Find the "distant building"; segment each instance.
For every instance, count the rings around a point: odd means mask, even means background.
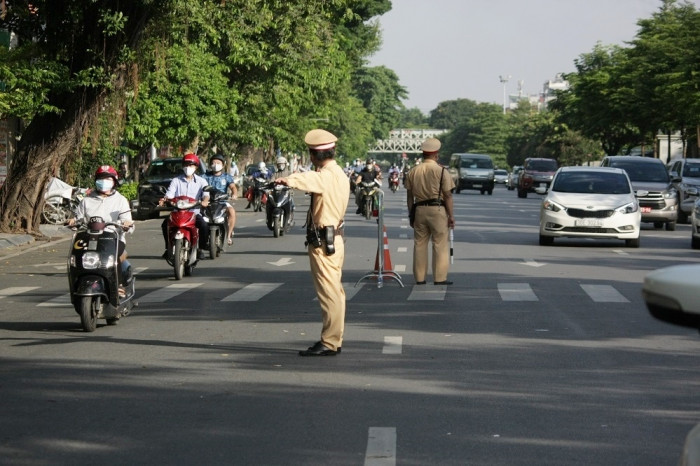
[[[540,101],[541,109],[546,108],[549,102],[550,102],[556,98],[555,92],[568,90],[570,86],[569,82],[563,78],[562,74],[557,74],[554,79],[555,80],[550,80],[544,83],[543,87],[543,91],[541,95]]]

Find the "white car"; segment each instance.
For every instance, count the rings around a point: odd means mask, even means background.
[[[626,172],[622,169],[594,167],[561,167],[555,174],[550,187],[541,205],[540,214],[539,245],[552,245],[555,238],[566,237],[581,237],[625,240],[627,247],[639,247],[641,215],[638,202]]]
[[[494,171],[494,182],[497,184],[504,184],[507,182],[509,174],[506,170],[502,169],[497,169],[495,170]]]

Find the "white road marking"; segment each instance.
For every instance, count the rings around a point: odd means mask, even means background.
[[[398,265],[398,264],[394,266],[394,271],[398,273],[399,272],[405,272],[406,270],[406,265]]]
[[[396,446],[397,436],[395,427],[369,427],[368,438],[364,466],[396,466]]]
[[[410,294],[407,300],[418,301],[440,301],[444,300],[447,287],[446,285],[436,286],[427,284],[425,285],[414,285]]]
[[[594,302],[615,302],[619,303],[630,302],[626,298],[613,287],[609,285],[580,284],[580,286]]]
[[[403,253],[407,252],[408,248],[406,247],[399,247],[398,249],[397,247],[397,252],[403,252]]]
[[[498,290],[503,301],[538,301],[538,299],[528,283],[498,283]]]
[[[141,305],[141,303],[158,303],[163,302],[194,288],[201,286],[204,283],[179,283],[177,284],[173,284],[163,288],[156,290],[137,299]]]
[[[617,249],[611,251],[613,252],[620,255],[630,255],[625,251]]]
[[[0,290],[0,300],[6,297],[24,293],[41,287],[31,286],[33,287],[11,287]]]
[[[408,237],[408,235],[406,234],[399,234],[399,238],[402,239],[407,239]]]
[[[382,350],[383,354],[402,354],[402,336],[384,336],[384,346]]]
[[[70,293],[66,293],[66,294],[56,297],[44,302],[37,304],[37,307],[55,307],[68,306],[72,306],[70,298]]]
[[[255,283],[248,285],[221,300],[224,302],[239,301],[256,301],[277,288],[283,284],[281,283]]]

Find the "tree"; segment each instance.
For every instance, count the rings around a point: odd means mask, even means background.
[[[405,107],[399,110],[400,117],[397,123],[397,128],[412,128],[417,129],[424,128],[428,128],[428,119],[418,107],[408,108]]]
[[[401,100],[407,98],[407,93],[404,87],[400,86],[398,82],[398,77],[395,72],[383,66],[370,68],[364,67],[355,72],[353,86],[360,101],[367,110],[372,119],[372,134],[375,139],[387,138],[391,129],[395,128],[400,119],[400,110],[403,106]]]
[[[476,113],[478,105],[475,101],[467,99],[457,99],[453,100],[440,102],[436,108],[430,112],[429,121],[430,127],[438,129],[453,129],[470,118]]]
[[[501,107],[495,104],[481,103],[476,105],[473,114],[462,121],[450,132],[444,138],[443,153],[448,154],[460,152],[468,152],[485,153],[491,155],[498,166],[506,166],[506,149],[505,145],[506,133],[506,121]]]

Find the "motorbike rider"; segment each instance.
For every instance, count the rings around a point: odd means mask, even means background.
[[[183,173],[173,179],[170,184],[166,192],[165,197],[159,200],[159,206],[165,205],[166,200],[170,201],[176,197],[183,196],[187,196],[201,202],[201,206],[206,207],[209,203],[209,192],[204,192],[204,188],[208,185],[207,180],[195,173],[200,164],[199,159],[194,153],[187,153],[183,158]],[[195,224],[199,231],[200,245],[206,244],[208,240],[208,228],[201,215],[199,208],[195,208],[190,210],[197,213]],[[169,218],[167,216],[162,223],[162,232],[166,250],[162,256],[163,258],[167,258],[168,252],[168,232],[167,230]]]
[[[211,172],[204,177],[211,186],[219,191],[223,192],[230,191],[233,200],[237,199],[237,188],[231,175],[223,172],[225,161],[223,155],[216,154],[211,157],[210,162]],[[227,244],[231,245],[233,241],[234,230],[236,218],[236,212],[232,205],[226,201],[226,207],[228,214],[228,230]]]
[[[365,167],[359,172],[355,180],[355,184],[359,187],[362,182],[374,182],[378,184],[377,180],[381,179],[381,172],[377,172],[371,159],[367,159]],[[356,214],[362,214],[362,189],[356,189],[355,191],[356,203],[357,207]]]
[[[133,232],[134,226],[131,213],[131,208],[126,198],[116,190],[119,178],[116,170],[111,165],[103,165],[97,169],[94,176],[96,188],[85,197],[75,209],[75,217],[68,221],[68,226],[73,226],[79,219],[87,223],[91,217],[100,217],[106,222],[116,222],[121,221],[122,229],[119,233],[118,258],[120,266],[118,270],[120,283],[119,291],[120,297],[125,297],[125,292],[123,280],[124,273],[123,268],[127,255],[125,249],[125,231]],[[115,229],[109,226],[105,228]]]
[[[257,169],[251,173],[251,179],[254,180],[258,178],[262,178],[268,180],[272,177],[272,173],[268,170],[264,161],[260,161],[258,165]],[[253,186],[251,185],[248,189],[246,193],[246,197],[248,200],[248,205],[244,208],[248,210],[251,206],[253,197]]]
[[[398,167],[396,164],[392,164],[388,171],[389,178],[391,179],[392,174],[394,174],[394,173],[398,176],[400,172]]]
[[[286,158],[282,156],[276,158],[276,172],[272,176],[273,180],[281,178],[285,178],[292,174],[288,162]],[[294,200],[293,196],[290,196],[290,208],[291,212],[294,212],[295,208]]]

